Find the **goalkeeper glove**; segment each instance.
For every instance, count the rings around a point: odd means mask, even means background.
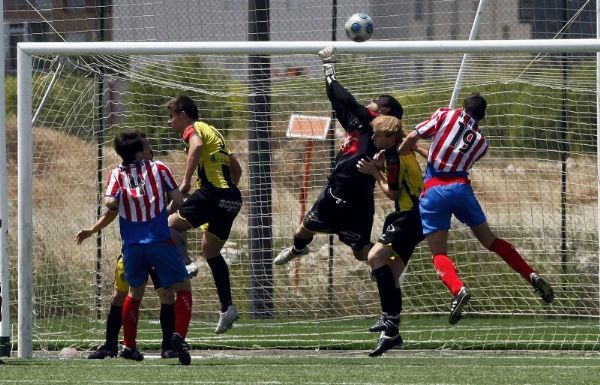
[[[318,55],[321,60],[323,64],[324,72],[326,77],[331,76],[335,76],[335,63],[337,59],[337,52],[335,47],[330,46],[324,48],[318,52]]]

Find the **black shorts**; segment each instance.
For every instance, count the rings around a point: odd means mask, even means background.
[[[424,238],[419,210],[417,207],[412,210],[407,212],[394,212],[388,215],[384,222],[383,231],[377,243],[385,245],[391,245],[393,251],[407,264],[415,248]]]
[[[332,194],[329,185],[326,185],[310,210],[305,216],[303,222],[303,226],[309,231],[322,233],[337,234],[340,241],[349,246],[354,250],[360,250],[365,246],[371,243],[370,237],[373,223],[374,207],[374,200],[373,195],[368,195],[360,199],[346,200]]]
[[[183,205],[178,212],[180,216],[191,224],[195,228],[206,224],[203,230],[207,231],[223,241],[227,240],[231,230],[233,222],[240,210],[242,205],[242,199],[240,190],[236,187],[225,189],[206,189],[202,188],[195,191],[184,201]]]

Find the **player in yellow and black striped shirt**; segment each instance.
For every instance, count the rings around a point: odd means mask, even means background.
[[[203,255],[211,269],[221,304],[220,318],[214,333],[220,334],[228,330],[240,316],[232,300],[229,271],[227,264],[221,254],[221,249],[229,236],[233,222],[242,207],[242,197],[237,185],[241,176],[241,166],[235,157],[227,147],[223,136],[216,128],[199,120],[198,108],[192,99],[186,96],[179,96],[170,100],[166,105],[169,116],[169,124],[173,130],[181,134],[187,151],[187,156],[184,176],[179,188],[184,195],[188,195],[191,189],[191,181],[193,174],[197,176],[197,188],[185,201],[179,211],[169,217],[169,225],[172,230],[171,234],[181,253],[186,254],[185,245],[185,233],[188,229],[201,227],[203,231],[202,246]]]
[[[373,160],[365,159],[360,160],[357,166],[359,171],[373,176],[385,194],[394,201],[396,210],[388,215],[385,220],[382,234],[377,243],[369,250],[368,262],[376,279],[381,301],[382,315],[379,321],[368,330],[375,332],[382,332],[376,347],[369,355],[372,357],[381,355],[388,350],[403,343],[398,329],[402,307],[402,298],[399,280],[417,244],[424,239],[421,223],[418,200],[423,187],[422,171],[412,150],[400,155],[397,150],[404,137],[401,121],[394,117],[380,115],[371,122],[374,131],[373,142],[380,152],[376,154]],[[381,170],[385,167],[385,178]]]

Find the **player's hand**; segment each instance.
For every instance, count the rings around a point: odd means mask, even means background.
[[[179,188],[180,191],[183,195],[185,197],[189,196],[189,193],[191,189],[191,185],[190,182],[183,181],[180,185]]]
[[[94,233],[92,230],[88,229],[81,229],[76,235],[75,240],[78,245],[79,245],[86,239],[90,237]]]
[[[319,51],[317,55],[318,55],[321,60],[323,64],[334,63],[336,62],[337,58],[337,52],[336,48],[332,46],[328,46]]]
[[[379,170],[383,170],[384,169],[385,155],[385,150],[381,150],[375,154],[373,158],[373,161],[375,165]]]
[[[358,161],[357,166],[358,171],[364,174],[373,175],[374,175],[379,172],[379,170],[373,160],[369,158],[363,158]]]

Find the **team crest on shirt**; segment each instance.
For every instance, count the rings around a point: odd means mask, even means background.
[[[340,150],[344,154],[354,154],[358,152],[359,144],[359,138],[360,134],[357,130],[352,132],[347,132],[343,143]]]
[[[139,176],[139,175],[136,177],[132,175],[128,175],[129,183],[130,187],[133,189],[138,189],[138,194],[141,195],[145,195],[145,183],[144,179]]]

